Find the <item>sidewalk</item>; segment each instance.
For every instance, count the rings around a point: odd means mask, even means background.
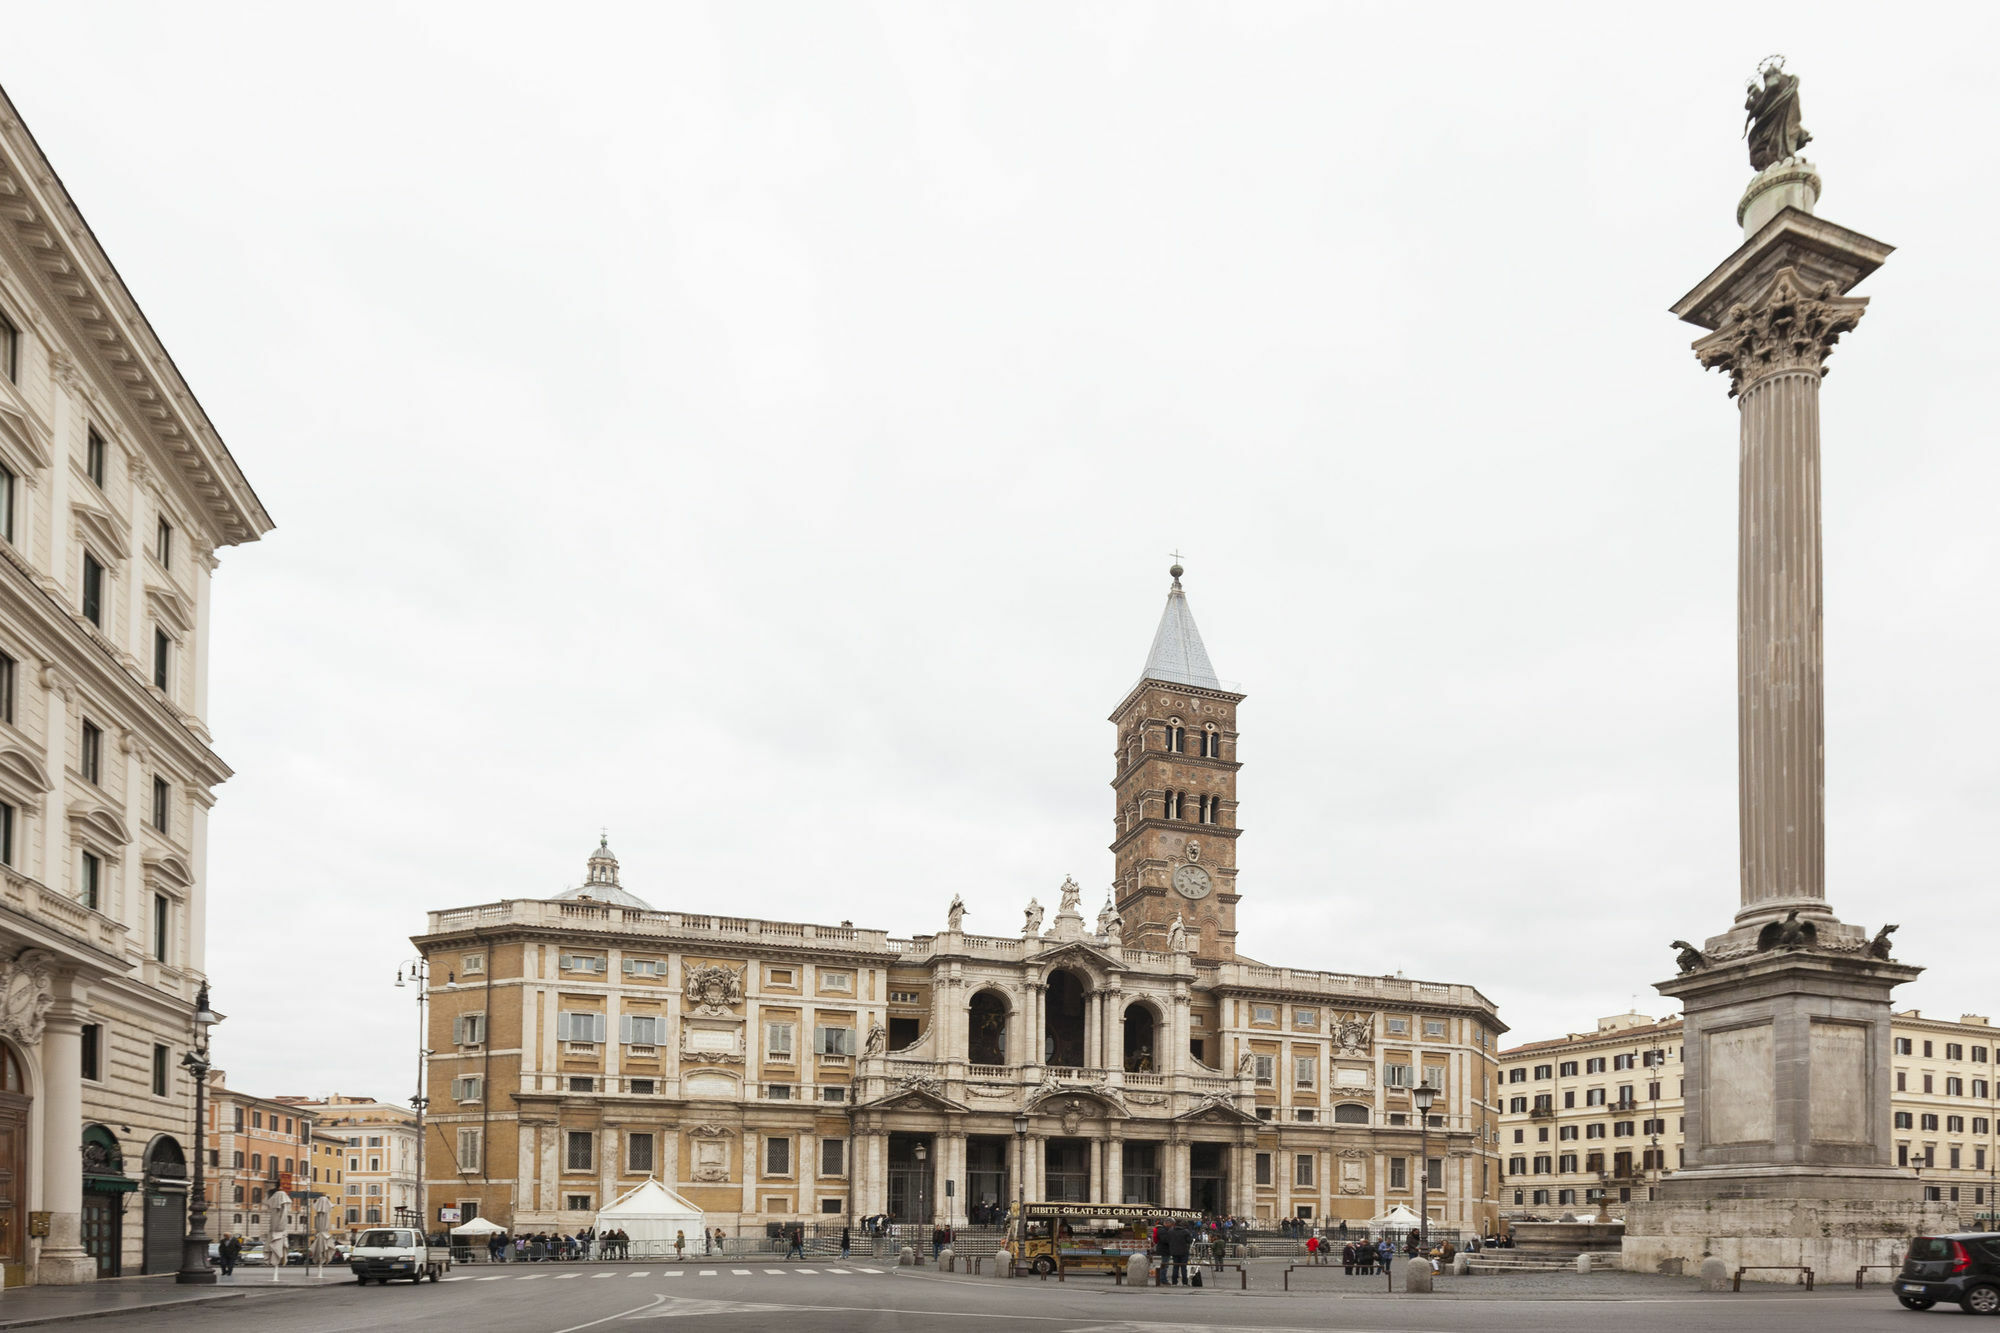
[[[329,1268],[317,1279],[305,1268],[275,1270],[278,1280],[273,1282],[273,1269],[240,1268],[230,1278],[219,1277],[214,1286],[179,1285],[172,1274],[106,1280],[87,1285],[15,1287],[0,1293],[0,1330],[98,1317],[184,1304],[243,1299],[260,1294],[272,1294],[353,1281],[345,1268]]]

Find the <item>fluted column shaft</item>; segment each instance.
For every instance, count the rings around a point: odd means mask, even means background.
[[[1741,435],[1739,601],[1739,807],[1741,858],[1741,918],[1824,905],[1824,794],[1819,407],[1820,370],[1814,366],[1773,373],[1748,385],[1740,398]]]

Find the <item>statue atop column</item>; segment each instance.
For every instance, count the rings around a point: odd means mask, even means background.
[[[1762,84],[1752,80],[1747,87],[1745,136],[1748,141],[1751,167],[1758,172],[1795,156],[1813,138],[1802,126],[1799,93],[1799,77],[1783,71],[1783,56],[1772,56],[1761,67]]]
[[[953,899],[948,909],[948,929],[956,933],[961,930],[962,920],[967,910],[960,895],[955,894]]]

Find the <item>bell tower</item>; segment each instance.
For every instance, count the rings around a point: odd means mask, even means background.
[[[1110,717],[1118,732],[1114,764],[1114,894],[1126,947],[1165,950],[1176,913],[1186,924],[1189,946],[1202,961],[1230,961],[1235,957],[1237,798],[1237,707],[1244,695],[1227,689],[1216,676],[1181,587],[1182,566],[1174,564],[1166,605],[1142,675]]]

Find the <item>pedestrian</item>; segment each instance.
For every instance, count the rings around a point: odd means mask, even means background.
[[[1378,1241],[1375,1248],[1376,1264],[1376,1270],[1383,1273],[1388,1273],[1394,1254],[1394,1249],[1389,1239],[1385,1236]]]
[[[233,1235],[225,1238],[218,1247],[218,1257],[222,1275],[226,1277],[231,1275],[241,1253],[241,1241]]]
[[[1345,1276],[1353,1276],[1355,1267],[1355,1248],[1351,1241],[1342,1245],[1342,1262]]]
[[[683,1261],[686,1242],[684,1230],[677,1230],[674,1243],[676,1255],[676,1262]]]
[[[1192,1243],[1192,1234],[1184,1224],[1178,1221],[1169,1229],[1167,1239],[1172,1268],[1171,1280],[1174,1285],[1184,1285],[1188,1276],[1187,1263]]]
[[[795,1256],[801,1260],[805,1258],[803,1247],[803,1235],[802,1226],[794,1225],[788,1233],[788,1246],[785,1257],[789,1259]]]
[[[850,1254],[850,1228],[843,1226],[840,1239],[840,1257],[844,1260],[848,1259]]]

